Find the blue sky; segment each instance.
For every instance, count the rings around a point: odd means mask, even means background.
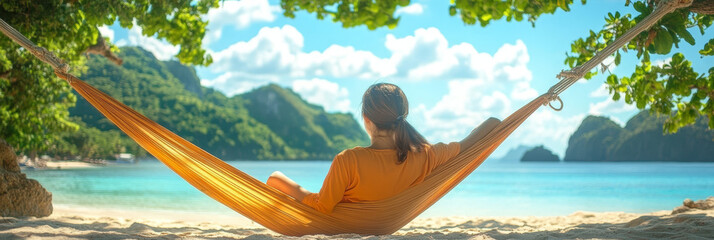
[[[622,0],[589,1],[587,5],[573,4],[570,12],[559,11],[552,15],[542,15],[533,28],[529,22],[496,21],[485,27],[465,25],[459,18],[448,16],[449,1],[424,0],[412,2],[411,6],[397,10],[401,20],[397,29],[383,28],[373,31],[360,27],[346,29],[330,20],[317,20],[314,15],[301,12],[293,19],[283,17],[278,1],[245,0],[239,2],[225,1],[219,9],[212,10],[205,18],[210,21],[204,46],[214,57],[214,65],[196,68],[203,85],[215,88],[229,95],[239,94],[269,83],[274,83],[291,88],[310,102],[324,106],[329,112],[353,112],[357,117],[363,91],[375,82],[393,82],[403,89],[410,101],[410,113],[407,119],[431,142],[460,140],[482,121],[491,116],[503,119],[518,108],[545,91],[556,82],[555,75],[567,67],[563,62],[573,40],[587,35],[589,31],[602,29],[607,12],[632,13]],[[587,114],[606,116],[621,124],[639,111],[633,107],[611,100],[603,86],[605,74],[577,83],[560,96],[566,105],[559,113],[545,107],[536,112],[493,154],[498,157],[517,145],[544,145],[562,157],[569,137]],[[178,48],[151,37],[142,36],[140,28],[123,29],[115,25],[100,29],[117,44],[140,46],[152,52],[161,60],[172,59]],[[697,29],[690,29],[696,40],[695,47],[683,42],[672,53],[683,52],[700,72],[712,66],[712,57],[700,58],[697,52],[707,40],[714,37],[711,30],[703,37]],[[622,64],[609,71],[622,75],[631,73],[637,61],[634,52],[623,55]],[[653,56],[653,61],[666,62],[670,56]]]

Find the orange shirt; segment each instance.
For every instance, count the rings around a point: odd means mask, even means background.
[[[375,149],[360,147],[345,150],[337,155],[333,161],[319,193],[313,193],[306,196],[302,201],[306,205],[310,206],[321,212],[329,214],[338,202],[357,202],[379,200],[391,197],[410,187],[420,183],[436,167],[459,153],[461,147],[457,141],[448,144],[440,143],[432,145],[427,145],[423,151],[417,153],[413,152],[408,153],[406,160],[402,164],[397,163],[396,149]]]

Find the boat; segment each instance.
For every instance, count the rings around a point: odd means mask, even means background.
[[[116,163],[136,163],[136,159],[133,154],[129,153],[120,153],[115,155],[116,161]]]

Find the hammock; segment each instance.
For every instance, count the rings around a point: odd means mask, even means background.
[[[44,61],[52,65],[57,76],[65,80],[83,97],[137,143],[192,185],[209,196],[248,218],[280,234],[295,236],[314,234],[329,234],[352,233],[378,235],[393,233],[412,220],[446,194],[478,167],[500,144],[538,108],[557,99],[560,103],[558,110],[562,109],[562,102],[558,95],[643,30],[649,28],[663,16],[679,7],[688,6],[692,2],[662,1],[654,12],[586,63],[569,71],[565,71],[558,75],[562,80],[551,88],[547,93],[536,98],[505,119],[497,127],[471,147],[435,169],[423,182],[387,199],[376,201],[352,203],[339,203],[329,215],[317,211],[220,160],[132,109],[68,73],[68,66],[44,48],[38,47],[0,19],[0,30]]]

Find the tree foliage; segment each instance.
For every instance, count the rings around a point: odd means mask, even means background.
[[[17,0],[0,2],[0,17],[39,46],[46,48],[68,62],[73,68],[72,73],[79,75],[87,69],[84,67],[85,57],[81,54],[98,42],[99,26],[112,24],[117,21],[122,27],[140,26],[143,30],[142,35],[155,36],[181,48],[176,58],[185,63],[206,65],[211,63],[211,58],[201,46],[207,23],[200,18],[201,14],[205,14],[210,8],[218,6],[218,0],[175,0],[171,1],[159,0],[108,0],[96,1],[74,0]],[[74,105],[76,99],[65,82],[55,77],[50,67],[36,59],[27,51],[3,35],[0,39],[0,120],[0,138],[4,138],[18,150],[44,150],[56,140],[59,132],[76,130],[78,126],[68,119],[68,108]]]
[[[658,66],[651,63],[651,55],[668,55],[682,44],[701,46],[699,59],[714,55],[714,38],[704,43],[696,43],[693,34],[704,34],[711,25],[714,18],[714,2],[710,0],[694,0],[690,7],[677,10],[665,16],[655,26],[639,35],[614,55],[614,65],[619,65],[623,54],[631,52],[636,54],[640,62],[635,68],[630,76],[618,76],[611,73],[607,78],[607,85],[614,101],[623,98],[626,103],[635,105],[640,109],[648,108],[653,112],[670,116],[663,125],[666,132],[674,132],[681,127],[694,123],[698,116],[709,116],[709,126],[714,129],[714,96],[714,67],[702,73],[696,72],[683,54],[674,52],[670,62]],[[340,22],[346,27],[365,25],[370,29],[387,26],[393,29],[400,19],[393,16],[396,6],[409,6],[409,0],[371,0],[349,1],[320,0],[316,1],[290,0],[282,0],[281,4],[285,11],[285,16],[294,17],[294,12],[300,10],[317,13],[319,20],[329,15],[333,21]],[[452,0],[448,11],[450,15],[460,17],[465,24],[486,26],[494,20],[519,21],[527,20],[534,25],[541,14],[553,14],[560,10],[569,12],[574,0]],[[565,63],[572,68],[580,65],[592,58],[596,52],[604,48],[651,13],[658,3],[665,0],[623,0],[624,5],[633,7],[635,14],[608,13],[602,29],[589,32],[588,36],[575,40],[571,46],[571,52],[565,55]],[[597,70],[587,74],[584,78],[589,79],[598,74]],[[580,4],[586,4],[587,0],[581,0]],[[356,18],[343,16],[360,16]]]
[[[696,45],[692,30],[702,34],[711,26],[714,16],[696,13],[690,9],[679,9],[665,16],[654,26],[640,34],[614,54],[614,66],[620,65],[621,54],[634,51],[640,62],[630,76],[608,75],[606,83],[614,101],[622,99],[628,104],[635,104],[638,109],[648,108],[653,112],[670,116],[664,123],[664,131],[673,133],[683,126],[693,124],[699,115],[710,116],[709,128],[714,128],[714,91],[714,67],[703,73],[697,73],[682,53],[674,53],[669,62],[658,65],[652,63],[651,55],[669,55],[674,48],[679,48],[680,44]],[[651,13],[657,3],[638,2],[631,3],[638,15],[615,13],[606,15],[604,28],[597,32],[591,31],[588,37],[577,39],[571,46],[571,53],[567,54],[565,63],[572,67],[580,65],[594,56],[596,52],[604,48]],[[710,43],[704,43],[700,52],[700,58],[712,55]],[[589,79],[598,74],[597,70],[587,73],[585,78]]]
[[[294,18],[296,11],[304,10],[311,13],[315,13],[318,19],[323,19],[327,16],[335,22],[341,22],[344,28],[365,25],[371,30],[384,26],[391,28],[396,27],[399,21],[399,17],[393,17],[397,6],[403,7],[409,5],[410,0],[394,0],[388,1],[380,0],[376,1],[368,0],[349,1],[331,0],[281,0],[281,6],[284,11],[284,16]]]
[[[529,0],[511,0],[507,1],[499,0],[452,0],[452,5],[449,9],[449,15],[454,16],[459,15],[464,23],[472,25],[478,23],[482,26],[487,26],[493,20],[499,20],[505,18],[506,21],[521,21],[526,19],[534,25],[538,17],[542,14],[553,14],[559,9],[566,11],[570,11],[570,5],[573,4],[573,0],[539,0],[535,1]],[[582,4],[586,4],[586,0],[581,0]]]

